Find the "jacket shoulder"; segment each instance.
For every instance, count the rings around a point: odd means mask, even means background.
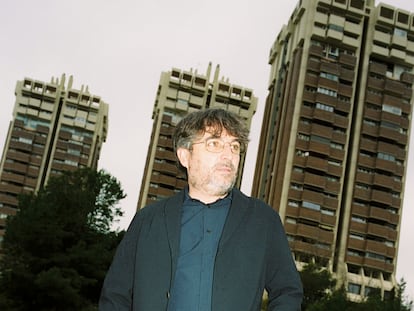
[[[247,204],[249,208],[261,209],[259,210],[264,213],[278,214],[278,212],[268,204],[262,200],[254,197],[249,196],[237,189],[234,189],[234,198],[236,198],[236,201],[243,202],[242,204]]]
[[[156,213],[165,208],[168,208],[176,206],[183,200],[184,193],[185,192],[181,191],[176,194],[172,196],[158,201],[145,206],[139,210],[137,211],[136,215],[139,216],[145,216]]]

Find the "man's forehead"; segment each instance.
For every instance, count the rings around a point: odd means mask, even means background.
[[[232,137],[237,138],[228,133],[228,132],[225,128],[221,128],[221,129],[213,127],[206,127],[203,134],[203,132],[200,132],[200,136],[205,137]]]

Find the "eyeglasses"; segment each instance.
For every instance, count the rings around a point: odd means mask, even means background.
[[[237,155],[245,152],[245,145],[239,142],[240,141],[224,142],[222,139],[218,138],[210,137],[212,138],[208,138],[205,140],[200,142],[196,142],[192,144],[192,145],[205,143],[205,146],[206,150],[213,153],[219,153],[223,151],[225,146],[228,144],[232,153]]]

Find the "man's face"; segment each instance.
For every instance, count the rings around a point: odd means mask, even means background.
[[[240,158],[240,154],[232,152],[230,144],[237,142],[237,138],[228,134],[226,130],[223,130],[219,139],[225,143],[224,148],[219,152],[211,152],[206,149],[205,141],[211,138],[217,138],[207,131],[194,142],[191,150],[180,148],[176,151],[182,165],[187,168],[188,181],[189,185],[189,193],[192,198],[198,199],[205,203],[210,203],[226,195],[235,184]]]

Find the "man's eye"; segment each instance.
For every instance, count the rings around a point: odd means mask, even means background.
[[[235,151],[239,151],[240,149],[240,145],[237,143],[233,144],[232,143],[231,148]]]
[[[210,140],[207,142],[208,146],[213,147],[215,148],[220,146],[220,141],[218,140],[213,139],[211,140]]]

